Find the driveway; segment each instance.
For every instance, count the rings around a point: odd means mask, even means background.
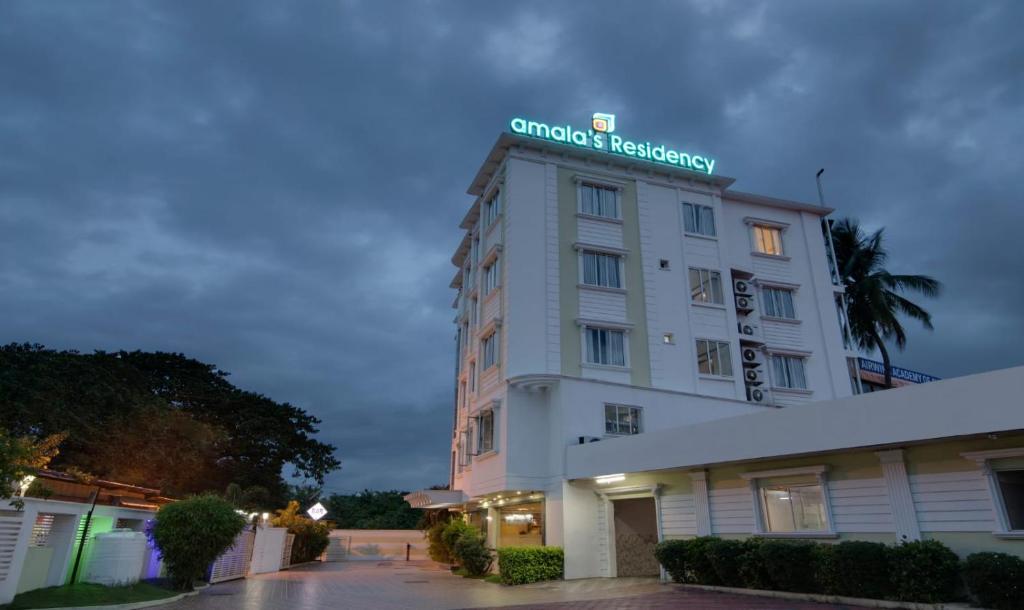
[[[163,610],[316,610],[320,609],[357,610],[404,610],[412,608],[430,610],[515,606],[534,609],[580,609],[607,610],[651,608],[663,609],[716,610],[754,608],[768,610],[834,610],[841,607],[691,590],[661,584],[655,579],[634,578],[574,580],[509,587],[455,576],[431,562],[340,562],[300,566],[291,570],[213,585],[195,596],[158,607]]]

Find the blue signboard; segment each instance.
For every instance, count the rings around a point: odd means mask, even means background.
[[[898,379],[912,383],[924,383],[941,380],[940,378],[922,373],[898,367],[892,367],[892,379]],[[884,363],[867,359],[862,357],[858,359],[858,365],[861,370],[881,375],[885,375]]]

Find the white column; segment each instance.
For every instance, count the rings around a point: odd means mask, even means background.
[[[707,480],[707,474],[704,470],[690,473],[692,484],[696,521],[696,532],[698,536],[712,535],[711,526]]]
[[[911,492],[902,448],[884,451],[875,452],[881,463],[895,525],[897,538],[901,541],[909,541],[920,540],[921,536],[916,510]]]

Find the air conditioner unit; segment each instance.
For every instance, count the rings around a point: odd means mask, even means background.
[[[745,324],[738,323],[738,329],[741,335],[752,336],[755,334],[755,330],[753,326]]]
[[[747,368],[744,372],[744,381],[749,385],[761,385],[764,381],[764,374],[760,368]]]
[[[758,359],[756,350],[750,348],[742,349],[742,359],[745,364],[751,363],[756,363]]]
[[[748,296],[752,294],[750,283],[748,280],[738,279],[733,281],[734,294]]]
[[[743,296],[737,295],[735,300],[736,304],[736,308],[739,310],[748,311],[753,310],[754,306],[754,302],[752,297],[747,296]]]
[[[767,401],[767,397],[766,393],[762,390],[758,388],[754,387],[747,387],[747,395],[748,401],[756,403],[764,403]]]

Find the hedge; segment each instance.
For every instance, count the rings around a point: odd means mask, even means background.
[[[701,537],[687,540],[673,540],[660,543],[655,552],[657,559],[675,582],[837,595],[934,603],[956,600],[960,578],[957,556],[939,541],[917,541],[890,546],[880,543],[849,541],[833,544],[752,537],[742,541]],[[964,574],[972,590],[985,605],[997,608],[1024,608],[1020,598],[1024,561],[1008,556],[995,558],[987,555],[973,559],[965,565]]]
[[[564,575],[564,554],[562,548],[548,546],[546,547],[505,547],[497,549],[501,583],[508,585],[515,585],[550,580],[562,579]]]
[[[933,603],[948,601],[955,598],[959,579],[959,560],[956,554],[939,541],[926,540],[903,543],[892,547],[889,553],[889,565],[896,598],[900,600]]]
[[[969,555],[965,560],[962,571],[966,584],[981,606],[998,610],[1018,610],[1024,607],[1024,562],[1021,558],[1003,553],[984,552]]]

